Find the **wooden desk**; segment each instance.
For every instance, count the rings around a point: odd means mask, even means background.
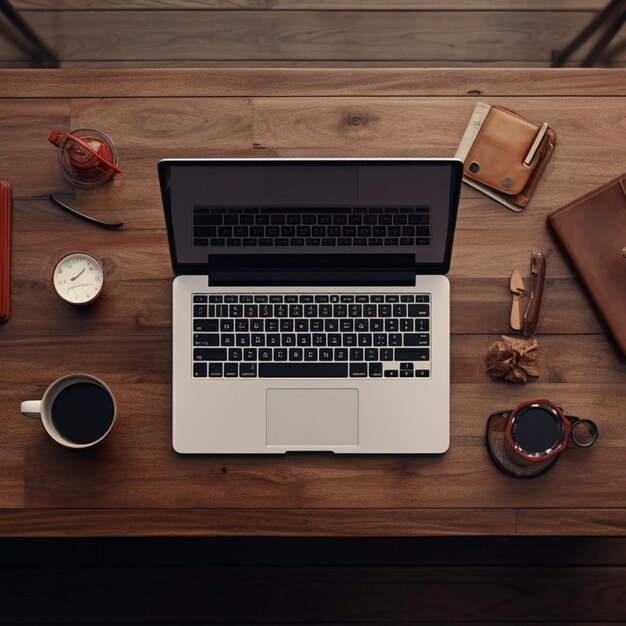
[[[0,326],[0,535],[445,535],[626,534],[626,366],[546,224],[545,213],[622,172],[626,161],[626,70],[273,70],[224,70],[12,70],[0,72],[0,176],[14,185],[13,308],[10,323]],[[452,156],[477,100],[508,106],[536,121],[548,119],[558,132],[558,146],[528,209],[516,215],[464,185],[450,276],[452,291],[452,386],[451,449],[443,456],[338,456],[324,455],[181,457],[171,449],[171,270],[156,173],[156,161],[165,157],[316,155]],[[483,437],[488,413],[539,397],[551,398],[571,413],[596,419],[602,434],[594,449],[568,451],[548,475],[525,482],[502,476],[490,462]],[[19,415],[20,400],[39,398],[49,383],[61,375],[81,370],[109,382],[119,403],[120,419],[110,438],[99,448],[77,454],[54,444],[37,423]],[[512,267],[526,269],[531,249],[547,253],[548,274],[537,338],[540,343],[539,380],[522,387],[491,381],[483,363],[488,344],[508,330],[509,301],[508,280]],[[106,232],[64,214],[46,200],[49,192],[74,192],[58,172],[55,149],[46,140],[51,130],[96,127],[112,135],[118,147],[123,174],[110,184],[94,190],[77,190],[73,206],[126,224],[121,232]],[[104,260],[108,282],[107,294],[89,310],[75,310],[57,300],[49,286],[52,264],[66,252],[85,249]]]

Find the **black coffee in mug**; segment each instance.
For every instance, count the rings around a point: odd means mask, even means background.
[[[565,434],[563,425],[558,415],[536,406],[530,406],[521,410],[517,415],[512,431],[513,437],[517,445],[525,452],[529,454],[544,454],[557,448],[562,441]]]
[[[51,412],[52,423],[60,435],[70,441],[77,444],[88,444],[98,440],[105,435],[111,426],[115,415],[115,409],[113,400],[108,392],[98,385],[90,382],[78,382],[69,385],[60,391],[53,402]]]

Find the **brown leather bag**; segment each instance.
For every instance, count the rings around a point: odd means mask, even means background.
[[[10,273],[11,233],[11,188],[9,184],[0,180],[0,322],[4,322],[9,319],[10,311]]]
[[[556,132],[548,127],[539,142],[532,152],[533,156],[528,163],[524,163],[540,134],[543,129],[511,111],[498,106],[492,106],[464,162],[464,176],[490,188],[517,206],[522,207],[526,206],[551,155],[556,141]]]

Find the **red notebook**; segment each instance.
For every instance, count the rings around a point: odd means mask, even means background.
[[[548,215],[548,220],[569,255],[622,352],[626,357],[626,177],[625,173]]]
[[[10,264],[11,242],[11,188],[9,184],[0,180],[0,322],[8,321],[10,313]]]

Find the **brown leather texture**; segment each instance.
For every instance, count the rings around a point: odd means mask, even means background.
[[[11,251],[11,188],[9,184],[0,180],[0,322],[4,322],[9,319],[10,311],[10,283]]]
[[[556,139],[556,134],[553,129],[548,129],[536,152],[534,157],[529,165],[525,165],[524,160],[541,128],[511,111],[496,106],[492,106],[465,160],[464,167],[464,175],[469,178],[489,187],[520,207],[526,206],[552,153]],[[475,166],[479,167],[478,171],[471,171]]]
[[[626,258],[621,254],[626,244],[626,172],[618,177],[549,214],[548,220],[569,255],[623,354],[626,356]]]

